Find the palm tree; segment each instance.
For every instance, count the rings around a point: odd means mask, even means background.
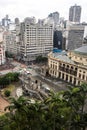
[[[28,121],[27,120],[28,109],[27,104],[28,106],[28,100],[21,96],[17,99],[13,98],[11,98],[11,105],[5,108],[5,111],[7,108],[10,112],[10,117],[13,122],[9,125],[12,127],[10,128],[15,127],[15,129],[20,130],[24,129],[24,128],[26,125]]]
[[[76,130],[85,130],[85,129],[87,125],[87,114],[84,108],[85,108],[85,103],[87,94],[87,86],[86,84],[82,84],[81,86],[76,87],[72,87],[65,91],[62,91],[57,93],[51,92],[51,93],[48,98],[43,101],[37,101],[36,99],[34,103],[33,103],[29,100],[25,98],[22,96],[17,99],[11,98],[11,105],[5,108],[9,110],[9,111],[7,114],[7,118],[4,120],[7,122],[5,126],[5,129],[11,130],[15,129],[16,130],[54,130]]]
[[[87,94],[86,95],[87,91],[87,84],[83,84],[80,86],[76,87],[72,87],[70,88],[69,86],[69,90],[65,91],[63,97],[64,95],[65,100],[67,101],[67,105],[70,106],[71,111],[70,115],[70,119],[69,120],[71,121],[68,121],[69,127],[69,129],[75,130],[80,129],[78,130],[82,129],[81,130],[83,129],[84,130],[84,127],[86,127],[87,122],[84,123],[85,119],[84,120],[84,115],[86,114],[84,110],[85,106],[85,102],[87,97],[86,98]]]
[[[67,105],[66,102],[63,97],[63,92],[56,93],[52,92],[51,93],[51,94],[49,98],[47,100],[46,98],[45,104],[47,107],[47,109],[48,111],[46,116],[47,124],[51,129],[52,130],[57,130],[55,129],[63,130],[64,128],[65,126],[66,128],[66,123],[68,119],[69,115],[69,107],[65,106]]]

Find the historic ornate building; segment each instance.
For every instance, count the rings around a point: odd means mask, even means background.
[[[75,51],[69,52],[67,53],[63,51],[58,53],[52,53],[52,52],[48,54],[48,62],[49,74],[54,77],[61,79],[72,84],[77,85],[81,84],[83,82],[87,83],[87,46],[82,46],[84,47],[81,47],[77,49],[73,50]]]

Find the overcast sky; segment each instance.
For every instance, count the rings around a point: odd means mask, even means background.
[[[25,17],[29,17],[34,16],[37,18],[35,19],[42,18],[46,18],[50,12],[51,13],[57,11],[60,13],[60,17],[65,17],[63,18],[68,19],[69,11],[69,7],[76,4],[81,6],[82,7],[81,20],[82,21],[83,21],[87,22],[87,0],[0,0],[0,19],[4,18],[7,13],[11,19],[14,20],[15,17],[17,17],[22,21]]]

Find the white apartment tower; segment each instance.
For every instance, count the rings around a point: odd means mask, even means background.
[[[75,5],[70,7],[69,12],[69,21],[73,22],[80,23],[81,13],[81,6],[77,6],[75,3]]]
[[[53,26],[51,25],[46,25],[36,24],[35,22],[35,18],[29,18],[29,19],[27,18],[22,24],[21,22],[20,29],[20,52],[22,60],[29,62],[27,61],[32,61],[36,59],[36,57],[40,55],[45,56],[51,51],[52,51],[53,47]]]
[[[0,65],[4,64],[5,62],[5,45],[3,39],[4,28],[1,26],[0,27]]]
[[[3,42],[0,42],[0,65],[4,64],[5,62],[5,48]]]
[[[16,37],[16,33],[13,29],[13,31],[8,30],[10,31],[5,32],[4,35],[4,42],[6,49],[6,51],[10,54],[18,55],[17,54],[17,50],[18,46],[17,48]]]

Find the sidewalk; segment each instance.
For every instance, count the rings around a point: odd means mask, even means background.
[[[0,114],[4,113],[5,111],[4,112],[5,106],[6,108],[9,104],[9,102],[5,100],[5,99],[0,96]]]

